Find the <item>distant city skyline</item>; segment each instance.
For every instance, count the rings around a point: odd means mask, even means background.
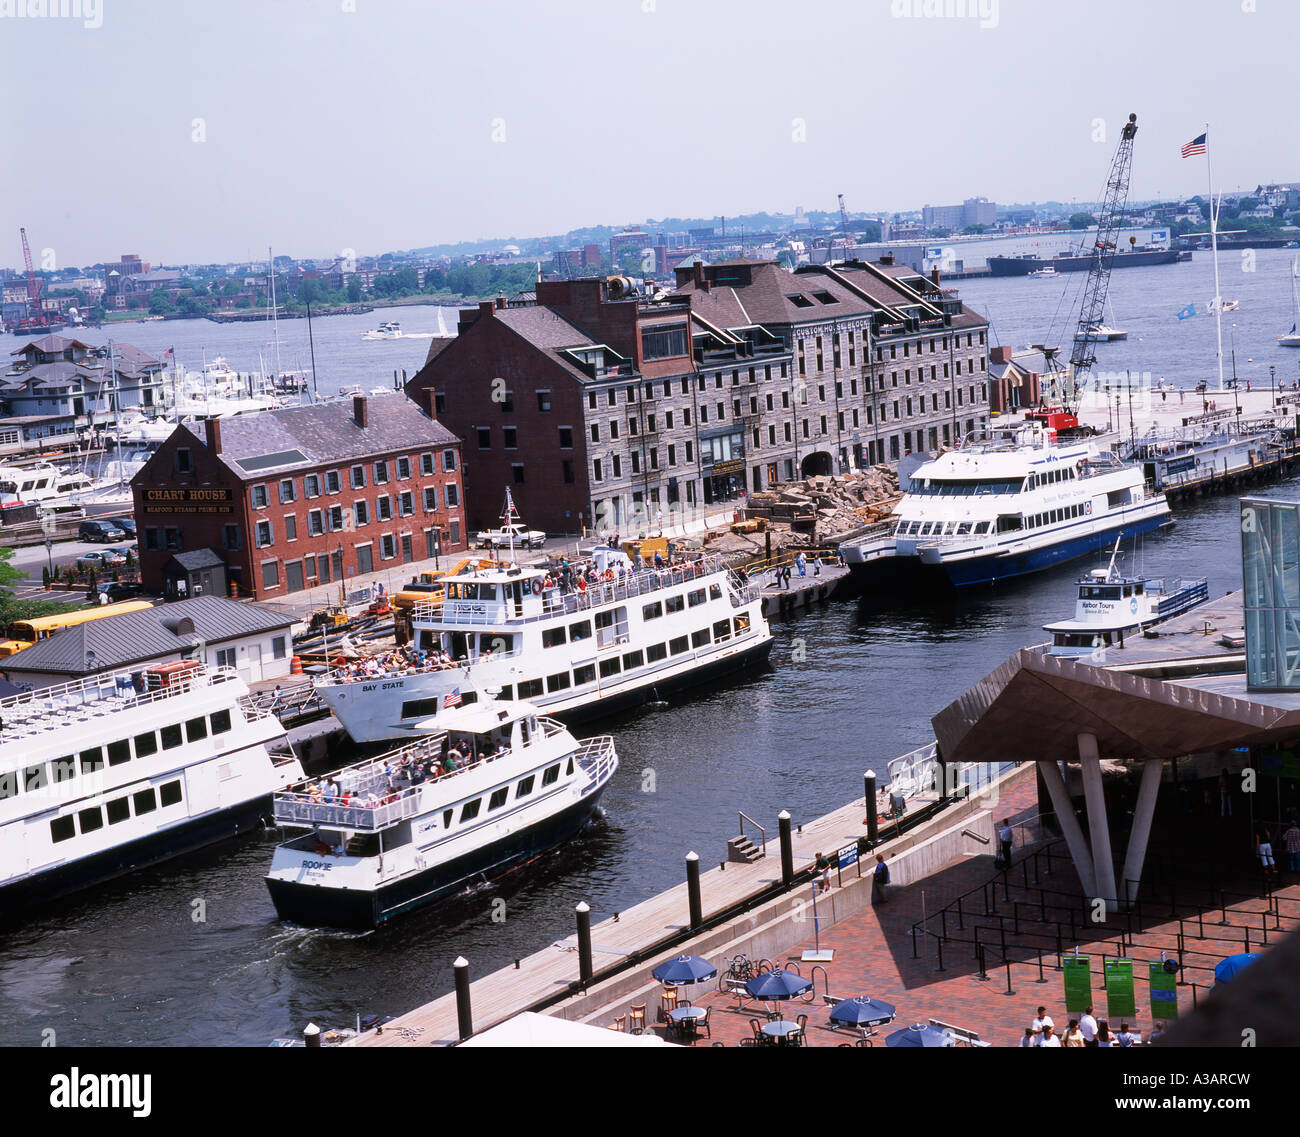
[[[1292,48],[1300,32],[1300,5],[1207,0],[1052,5],[1019,0],[937,4],[888,0],[867,4],[642,0],[560,0],[547,6],[488,0],[470,7],[403,0],[230,0],[219,5],[104,0],[66,7],[84,16],[0,16],[9,52],[0,87],[11,113],[6,133],[12,174],[0,189],[0,265],[22,264],[17,228],[25,225],[36,256],[48,249],[56,266],[91,265],[134,251],[158,265],[263,260],[268,244],[296,258],[364,255],[464,241],[540,237],[597,225],[645,224],[645,218],[836,210],[839,192],[852,212],[913,211],[967,200],[1088,202],[1098,197],[1120,124],[1131,110],[1140,116],[1131,198],[1182,198],[1206,192],[1205,158],[1182,159],[1179,148],[1206,128],[1217,191],[1287,180],[1296,152],[1277,115],[1262,112],[1294,102]],[[1235,81],[1248,59],[1251,83]]]

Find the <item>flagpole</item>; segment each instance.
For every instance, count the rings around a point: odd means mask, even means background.
[[[1214,304],[1216,319],[1217,343],[1218,391],[1225,391],[1224,380],[1221,319],[1222,313],[1222,305],[1217,248],[1217,231],[1218,209],[1215,202],[1212,177],[1212,168],[1208,140],[1208,123],[1206,123],[1206,144],[1207,174],[1209,182],[1210,212],[1210,221],[1212,244],[1212,254],[1214,262],[1215,290]]]

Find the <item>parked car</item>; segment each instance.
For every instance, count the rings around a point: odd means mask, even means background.
[[[122,556],[124,562],[132,558],[138,559],[139,554],[138,545],[133,544],[110,548],[107,552]]]
[[[123,517],[112,519],[112,524],[134,539],[138,536],[135,518]]]
[[[109,602],[113,603],[134,598],[142,595],[142,586],[136,583],[124,583],[114,582],[102,587],[99,592],[106,594]]]
[[[85,519],[80,524],[78,534],[80,540],[87,541],[110,542],[123,539],[127,534],[113,523],[102,519]]]
[[[78,566],[99,568],[120,566],[126,564],[126,557],[115,550],[110,550],[91,551],[83,554],[78,557],[76,562]]]

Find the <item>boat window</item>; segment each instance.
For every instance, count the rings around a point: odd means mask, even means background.
[[[599,673],[602,678],[606,678],[618,674],[621,669],[620,660],[616,657],[602,660],[599,665]]]
[[[520,681],[518,685],[518,697],[522,700],[538,697],[543,693],[543,681],[540,678],[531,680]]]
[[[507,684],[501,688],[498,698],[503,701],[511,701],[513,698],[513,685]]]
[[[94,807],[78,811],[78,819],[80,832],[84,834],[102,829],[104,822],[101,807]]]
[[[592,632],[591,624],[590,620],[583,620],[569,626],[570,641],[576,643],[591,638]]]
[[[514,648],[514,634],[505,634],[480,633],[478,649],[480,654],[490,650],[495,654],[512,652]]]
[[[567,632],[564,626],[542,629],[542,646],[546,648],[562,645],[567,642]]]
[[[722,587],[717,582],[709,585],[709,598],[712,600],[720,600],[722,597]]]
[[[110,742],[107,747],[108,763],[111,767],[127,763],[131,757],[131,750],[129,741],[124,739]],[[97,769],[103,766],[103,760],[98,749],[81,752],[81,760],[83,772],[88,770],[88,759]]]
[[[742,615],[734,618],[734,627],[736,636],[741,636],[747,633],[750,629],[750,619],[748,615]]]
[[[961,522],[958,526],[956,531],[957,535],[965,535],[970,534],[974,523],[968,522]]]
[[[448,830],[451,827],[453,818],[453,810],[449,808],[444,810],[443,817],[443,827]]]
[[[626,643],[629,637],[629,629],[626,607],[621,606],[616,608],[597,613],[596,618],[596,625],[598,646],[604,647],[619,643]]]
[[[623,666],[625,670],[632,670],[643,666],[645,661],[642,651],[638,651],[630,652],[623,655]]]
[[[160,788],[159,794],[161,805],[166,806],[180,803],[182,799],[182,789],[180,780],[176,780],[163,784]]]
[[[136,735],[134,740],[136,757],[141,758],[157,753],[158,749],[157,736],[152,732]]]
[[[683,611],[685,608],[685,598],[682,594],[665,598],[665,611],[670,614]]]
[[[1134,586],[1134,595],[1142,595],[1143,593],[1144,587],[1143,583],[1136,583]]]
[[[47,767],[43,764],[27,767],[24,772],[24,787],[26,792],[42,789],[48,784]]]
[[[558,781],[560,769],[560,764],[558,763],[545,770],[542,783],[543,787],[551,785]]]
[[[50,764],[53,778],[55,784],[71,780],[76,777],[77,769],[76,760],[71,756],[55,760]]]
[[[515,796],[516,800],[532,793],[535,779],[535,775],[529,775],[521,780],[517,787]]]
[[[0,773],[0,800],[17,796],[18,792],[18,776],[16,771],[9,771],[4,773]]]
[[[179,723],[162,727],[160,731],[162,745],[163,749],[172,749],[182,745],[182,729]]]
[[[195,742],[207,737],[207,720],[203,717],[187,720],[185,726],[187,742]]]
[[[646,650],[646,654],[647,662],[655,662],[663,660],[667,657],[667,648],[665,644],[662,643],[654,645],[649,645]]]
[[[494,791],[491,795],[488,806],[489,811],[497,809],[504,805],[508,796],[508,787],[501,787]]]
[[[998,531],[1003,532],[1016,531],[1022,529],[1023,525],[1023,519],[1018,516],[1004,516],[998,517],[997,522]]]
[[[1123,588],[1123,596],[1126,598],[1131,597],[1133,593],[1132,585],[1125,585]]]
[[[731,635],[731,625],[729,619],[723,619],[714,623],[712,629],[714,641],[723,641],[729,639]]]
[[[691,590],[687,595],[688,604],[692,607],[704,604],[706,599],[706,593],[704,589]]]
[[[73,817],[70,815],[54,819],[50,823],[51,837],[53,842],[57,843],[72,838],[75,834],[75,826]]]
[[[572,776],[574,772],[574,760],[572,756],[570,756],[567,763],[566,772],[566,776]]]
[[[547,676],[546,683],[548,692],[552,693],[560,690],[567,689],[571,686],[571,680],[568,671]]]
[[[105,805],[108,823],[115,824],[128,820],[131,815],[129,801],[127,796],[110,800]]]
[[[460,819],[461,823],[474,818],[478,815],[481,804],[481,799],[476,799],[466,803],[461,810]]]
[[[229,710],[214,712],[210,717],[212,734],[215,735],[227,732],[231,730],[231,714]]]
[[[649,620],[661,617],[663,614],[663,608],[661,603],[657,601],[643,606],[643,619]]]
[[[594,682],[596,677],[594,665],[586,665],[575,668],[573,674],[573,681],[575,686],[580,686],[589,683]]]
[[[688,638],[684,636],[672,638],[669,642],[669,649],[673,655],[682,654],[689,650],[688,645]]]
[[[156,794],[154,789],[150,787],[132,795],[135,816],[139,816],[154,811],[157,807]]]
[[[708,645],[711,641],[711,633],[709,629],[705,628],[693,632],[691,636],[691,643],[693,648],[699,648]]]

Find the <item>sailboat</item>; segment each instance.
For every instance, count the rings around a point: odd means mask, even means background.
[[[1288,333],[1277,336],[1277,342],[1282,346],[1300,347],[1300,297],[1297,293],[1297,261],[1293,259],[1291,279],[1291,286],[1293,302],[1294,319],[1292,327]]]
[[[1076,342],[1081,342],[1086,338],[1091,338],[1097,342],[1116,342],[1126,340],[1128,336],[1128,332],[1117,328],[1112,305],[1108,296],[1107,301],[1110,317],[1110,323],[1100,323],[1092,324],[1087,334],[1082,329],[1076,333],[1074,338]]]

